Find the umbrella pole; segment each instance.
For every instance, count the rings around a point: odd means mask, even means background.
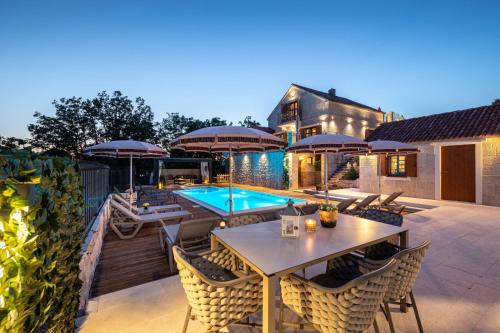
[[[329,202],[328,183],[328,156],[326,151],[325,153],[325,157],[324,178],[325,196],[325,199],[327,206]]]
[[[129,157],[130,163],[130,172],[129,176],[130,186],[129,203],[129,209],[132,210],[132,196],[133,192],[132,179],[133,177],[132,172],[133,174],[132,154],[130,154],[130,159]]]
[[[233,213],[233,204],[232,185],[233,177],[232,166],[232,162],[233,154],[231,144],[229,147],[229,194],[229,220],[231,220]],[[231,221],[228,222],[231,223]]]
[[[378,190],[379,198],[378,196],[379,206],[381,202],[381,167],[380,165],[381,163],[380,157],[380,154],[378,154],[377,157],[377,165],[378,183]]]

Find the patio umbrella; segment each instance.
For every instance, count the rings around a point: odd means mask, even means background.
[[[229,152],[229,167],[230,171],[229,178],[229,215],[231,219],[233,212],[232,183],[233,179],[232,168],[232,157],[234,152],[259,152],[277,150],[284,148],[285,142],[281,139],[273,135],[257,129],[238,126],[215,126],[197,130],[181,136],[171,142],[171,147],[175,149],[179,149],[192,152],[205,152],[212,153]]]
[[[84,148],[83,153],[84,155],[93,156],[97,156],[119,158],[130,158],[130,193],[129,200],[131,205],[133,188],[132,172],[133,158],[153,158],[166,157],[168,156],[168,152],[162,148],[152,144],[144,142],[131,140],[115,140]]]
[[[414,154],[419,152],[418,148],[410,144],[400,142],[396,141],[386,140],[379,140],[370,142],[369,141],[370,147],[368,151],[361,153],[367,155],[377,155],[377,163],[378,185],[378,194],[381,194],[381,172],[380,168],[381,160],[380,162],[381,156],[402,155]],[[379,203],[381,199],[379,195]]]
[[[339,134],[321,134],[307,137],[296,142],[286,149],[288,152],[301,153],[325,153],[325,159],[324,181],[325,193],[325,198],[327,205],[329,200],[328,193],[328,157],[327,153],[350,153],[364,151],[369,148],[369,144],[360,139],[350,136]]]

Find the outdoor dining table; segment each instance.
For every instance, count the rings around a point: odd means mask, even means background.
[[[307,267],[366,247],[398,236],[399,236],[401,248],[408,248],[409,232],[406,227],[398,227],[344,214],[338,214],[337,226],[333,228],[324,228],[318,225],[316,232],[308,233],[304,230],[304,221],[300,222],[299,238],[281,238],[281,221],[279,220],[231,228],[213,230],[211,236],[211,249],[216,249],[220,244],[234,252],[236,256],[260,275],[263,280],[263,304],[262,315],[263,333],[274,333],[276,329],[276,319],[275,315],[276,307],[276,288],[280,277],[303,269]],[[401,302],[401,307],[405,312],[406,302]]]

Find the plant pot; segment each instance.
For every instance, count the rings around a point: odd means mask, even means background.
[[[337,211],[322,211],[320,210],[319,212],[321,225],[326,228],[332,228],[336,226],[337,222]]]

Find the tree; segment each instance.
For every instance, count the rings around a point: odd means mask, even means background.
[[[134,139],[132,140],[146,141],[154,139],[154,115],[149,106],[145,104],[145,100],[140,97],[136,98],[136,105],[126,96],[123,95],[120,91],[116,91],[110,96],[103,90],[93,102],[99,109],[98,115],[102,128],[102,139],[106,141],[111,140]]]
[[[498,98],[496,99],[492,102],[492,105],[500,105],[500,98]]]
[[[67,99],[62,97],[59,101],[54,100],[53,104],[56,110],[55,116],[47,116],[37,112],[33,113],[37,122],[28,125],[28,129],[31,134],[31,138],[30,142],[32,146],[43,150],[56,149],[66,151],[74,157],[78,157],[83,149],[86,145],[96,143],[99,135],[97,119],[95,117],[95,111],[92,107],[90,101],[75,97]]]
[[[4,137],[0,136],[0,147],[2,147],[10,149],[24,149],[29,148],[29,143],[27,139],[23,139],[14,137]]]
[[[31,134],[31,145],[42,150],[56,149],[68,152],[73,157],[77,158],[81,155],[82,149],[86,146],[109,140],[130,139],[145,141],[151,141],[155,139],[154,115],[151,109],[141,97],[136,98],[135,103],[119,91],[115,91],[111,96],[104,91],[92,99],[86,99],[74,97],[68,99],[62,98],[53,102],[56,111],[54,116],[47,116],[35,111],[36,122],[27,126]]]
[[[252,120],[252,117],[247,115],[243,121],[239,121],[239,125],[250,128],[255,128],[261,126],[261,124],[257,121]]]
[[[192,117],[186,117],[177,113],[167,113],[167,115],[161,122],[156,125],[157,128],[156,133],[157,138],[156,142],[166,149],[170,151],[170,142],[180,136],[198,129],[215,126],[223,126],[228,125],[226,121],[216,117],[210,119],[202,120],[196,119]],[[180,154],[177,152],[173,155],[179,156],[183,156],[186,154]]]

